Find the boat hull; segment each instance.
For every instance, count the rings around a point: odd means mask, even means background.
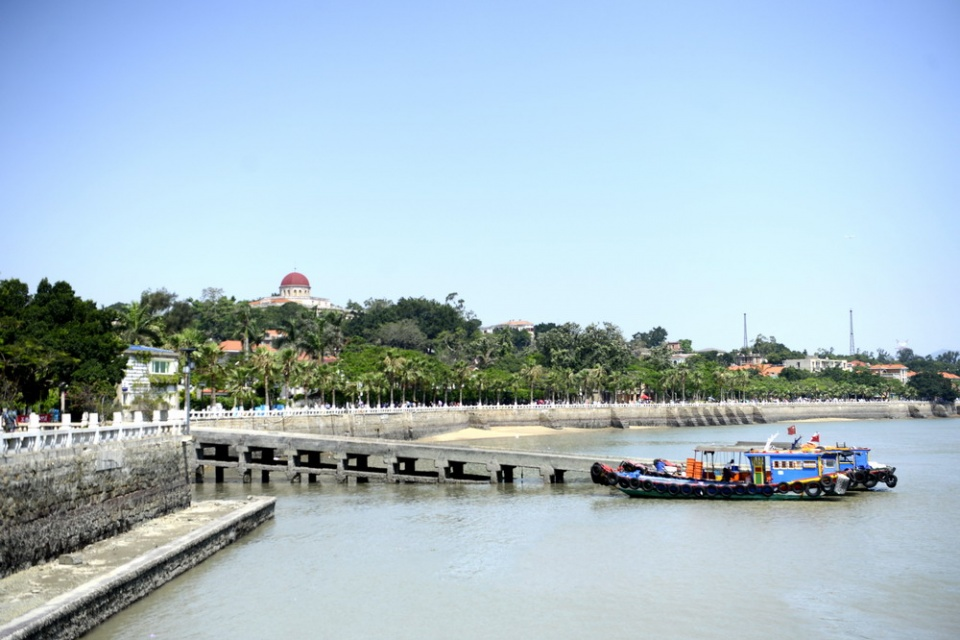
[[[626,472],[610,469],[595,478],[597,482],[617,489],[628,496],[636,498],[682,499],[689,500],[776,500],[817,499],[843,496],[846,492],[851,480],[841,474],[806,479],[789,483],[755,485],[741,482],[705,481],[682,477],[646,474],[641,471]]]

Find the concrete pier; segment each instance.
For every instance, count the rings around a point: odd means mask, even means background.
[[[224,482],[226,472],[234,473],[245,482],[251,482],[255,476],[262,482],[270,482],[275,475],[292,482],[303,481],[314,482],[323,475],[340,482],[439,483],[511,483],[526,468],[539,475],[545,483],[564,483],[567,474],[580,474],[589,478],[590,467],[598,458],[547,453],[511,451],[353,437],[213,428],[197,428],[192,431],[196,448],[196,480],[203,483],[206,468],[213,468],[215,482]],[[622,461],[599,458],[604,462],[615,465]]]
[[[245,501],[204,501],[178,512],[145,523],[117,537],[95,543],[63,557],[58,561],[35,566],[0,579],[0,638],[21,639],[69,639],[78,638],[111,616],[202,561],[273,516],[275,498],[252,498]]]

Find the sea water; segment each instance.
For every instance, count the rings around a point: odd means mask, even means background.
[[[870,446],[872,459],[896,466],[900,484],[833,500],[767,501],[697,501],[634,499],[584,478],[552,487],[530,473],[510,485],[342,485],[324,478],[317,484],[209,483],[195,487],[195,500],[260,495],[277,496],[276,518],[106,622],[87,638],[185,638],[456,638],[722,637],[727,638],[960,638],[960,562],[956,550],[960,526],[960,420],[926,420],[797,423],[804,438],[819,430],[822,442]],[[787,441],[786,424],[713,427],[607,429],[470,441],[469,446],[632,458],[686,459],[697,444],[765,440],[776,432]]]

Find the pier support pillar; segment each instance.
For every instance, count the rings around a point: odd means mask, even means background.
[[[222,467],[218,466],[214,468],[215,479],[215,483],[220,484],[224,482],[225,478],[224,468]]]

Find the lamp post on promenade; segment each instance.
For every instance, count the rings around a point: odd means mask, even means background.
[[[66,383],[62,382],[59,384],[60,396],[60,422],[63,423],[64,422],[65,408],[66,390],[68,386]]]
[[[186,360],[184,369],[185,373],[185,435],[190,435],[190,412],[191,390],[192,353],[197,350],[194,348],[184,348],[180,350],[186,355]]]

